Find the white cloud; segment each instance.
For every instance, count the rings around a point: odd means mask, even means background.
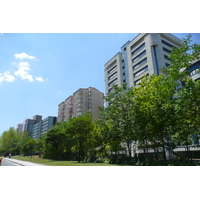
[[[13,82],[15,79],[16,78],[12,75],[11,75],[9,71],[7,71],[4,73],[4,77],[5,81],[9,82]]]
[[[28,67],[30,67],[30,64],[27,62],[19,62],[18,67],[19,68],[15,73],[14,71],[15,76],[17,76],[21,78],[23,80],[28,80],[29,82],[33,82],[34,80],[32,76],[32,75],[29,74],[29,71],[32,70]]]
[[[36,77],[35,79],[40,82],[43,82],[45,80],[41,77]]]
[[[32,56],[29,55],[24,52],[23,53],[17,54],[18,53],[14,54],[15,59],[16,58],[19,58],[20,60],[27,59],[36,59],[36,57]]]
[[[0,84],[4,81],[8,82],[12,82],[15,81],[15,77],[12,75],[11,75],[9,71],[4,72],[2,75],[0,72]]]

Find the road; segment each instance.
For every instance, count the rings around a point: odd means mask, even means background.
[[[8,159],[3,159],[2,162],[1,166],[21,166],[19,165],[11,162],[10,163]]]
[[[3,159],[1,165],[2,166],[21,166],[19,165],[11,162],[10,163],[8,159]]]

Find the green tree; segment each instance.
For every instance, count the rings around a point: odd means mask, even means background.
[[[45,151],[45,147],[46,133],[43,133],[39,138],[37,143],[37,147],[35,148],[37,148],[37,152],[38,152],[40,157],[43,156],[44,156]]]
[[[91,140],[91,134],[94,126],[92,120],[92,115],[91,115],[87,113],[85,114],[77,117],[71,118],[68,122],[67,132],[71,134],[69,135],[72,135],[73,141],[73,150],[77,152],[78,163],[79,162],[82,160],[84,160],[85,156],[87,156],[88,144],[90,144]]]
[[[20,147],[20,154],[23,154],[24,156],[29,155],[29,153],[27,147],[27,143],[29,139],[30,139],[29,134],[25,129],[23,132],[18,133],[18,143]]]
[[[16,130],[12,127],[10,128],[9,129],[9,130],[3,132],[0,138],[0,148],[2,152],[4,155],[8,155],[9,153],[13,154],[17,154],[19,151],[18,145],[17,142],[17,134]]]
[[[170,137],[173,132],[175,124],[174,111],[174,102],[172,98],[172,97],[174,93],[174,82],[170,82],[167,78],[166,76],[162,75],[158,76],[154,75],[152,75],[147,79],[143,81],[145,81],[143,85],[141,85],[143,93],[140,93],[140,97],[144,99],[143,100],[140,106],[147,118],[148,124],[149,139],[151,139],[151,142],[155,144],[155,142],[160,143],[161,143],[163,154],[164,159],[166,159],[166,153],[165,151],[166,147],[166,143],[169,143]]]
[[[199,137],[199,126],[200,118],[199,113],[200,97],[199,93],[200,85],[199,81],[193,81],[190,75],[190,67],[192,66],[193,62],[200,59],[200,46],[196,44],[192,44],[191,35],[188,35],[186,39],[183,39],[183,43],[182,47],[178,48],[174,48],[172,52],[169,57],[171,59],[171,63],[169,67],[162,70],[167,76],[168,80],[172,83],[173,81],[176,85],[175,86],[173,98],[174,98],[176,103],[175,105],[175,109],[177,121],[176,126],[176,131],[174,134],[175,141],[181,142],[186,145],[186,151],[189,152],[189,144],[191,144],[191,141],[194,136]],[[189,155],[189,153],[186,154]]]
[[[31,138],[27,140],[29,141],[26,142],[26,149],[28,153],[29,156],[30,154],[32,159],[32,156],[37,144],[37,141],[34,139]]]
[[[105,123],[105,127],[103,124],[107,140],[113,150],[117,152],[117,151],[122,150],[123,143],[125,146],[124,150],[128,149],[127,150],[127,153],[130,158],[132,154],[132,151],[134,151],[133,147],[133,141],[137,141],[138,137],[137,133],[135,130],[136,125],[137,127],[136,120],[137,114],[136,116],[137,103],[135,100],[134,93],[134,89],[132,88],[127,89],[127,85],[123,85],[123,87],[119,88],[121,87],[114,86],[114,91],[111,93],[107,94],[105,100],[111,104],[106,108],[103,109],[101,114],[102,118],[102,119]]]
[[[63,159],[63,157],[65,150],[67,138],[66,132],[66,128],[67,122],[60,122],[55,125],[49,130],[47,132],[45,140],[45,156],[48,157],[58,160],[61,159]]]

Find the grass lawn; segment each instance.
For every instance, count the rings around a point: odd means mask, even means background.
[[[49,159],[44,159],[37,157],[32,157],[32,158],[29,156],[25,157],[21,156],[12,156],[11,158],[20,160],[32,162],[46,165],[53,166],[119,166],[121,165],[114,164],[98,163],[90,163],[82,162],[78,163],[78,161],[57,161]]]

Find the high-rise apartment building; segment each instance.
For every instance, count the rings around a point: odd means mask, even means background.
[[[149,76],[152,74],[159,74],[161,68],[165,66],[169,66],[170,60],[168,56],[171,51],[172,47],[180,47],[182,41],[178,38],[171,34],[167,33],[142,33],[138,35],[132,40],[125,43],[121,48],[121,52],[118,53],[112,58],[104,65],[105,75],[105,90],[106,94],[112,91],[115,84],[120,87],[125,83],[130,87],[136,87],[141,80],[141,77],[145,75]]]
[[[67,121],[70,119],[70,118],[79,116],[84,114],[86,111],[93,114],[93,118],[96,119],[100,118],[99,117],[99,107],[103,107],[104,101],[103,99],[104,95],[103,93],[96,89],[92,87],[88,87],[90,88],[81,88],[74,92],[72,96],[70,96],[64,101],[58,105],[58,122]]]

